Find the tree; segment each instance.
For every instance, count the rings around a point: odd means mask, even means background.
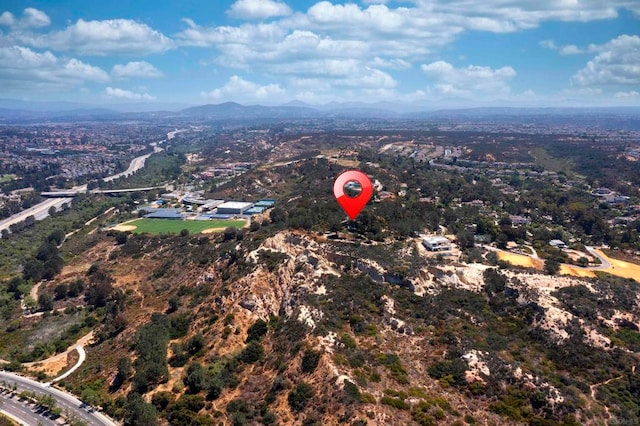
[[[198,333],[190,339],[186,345],[186,349],[189,354],[194,355],[196,354],[205,346],[206,342],[202,333]]]
[[[77,297],[84,289],[84,282],[80,279],[78,279],[70,284],[69,283],[68,296],[71,297]]]
[[[183,381],[188,389],[188,393],[196,394],[205,388],[206,384],[205,376],[204,371],[200,363],[196,362],[192,362],[188,367],[186,372],[186,376]]]
[[[35,225],[36,221],[34,216],[32,215],[29,216],[28,215],[24,221],[25,227],[29,227]]]
[[[180,300],[179,296],[175,295],[170,298],[168,302],[169,306],[168,313],[172,313],[177,311],[179,309],[180,305]]]
[[[286,219],[286,213],[284,209],[278,206],[277,206],[272,209],[271,210],[269,214],[271,222],[274,223],[281,223],[285,221]]]
[[[46,311],[51,311],[53,308],[53,301],[51,297],[47,294],[45,293],[41,293],[38,297],[38,304],[41,310]]]
[[[554,275],[555,274],[559,271],[560,267],[560,263],[557,261],[553,259],[547,259],[544,265],[546,273],[550,275]]]
[[[65,235],[64,231],[58,229],[54,231],[47,237],[47,241],[52,243],[58,246],[64,241]]]
[[[302,358],[301,367],[303,372],[308,373],[313,372],[316,368],[319,362],[321,356],[321,352],[310,350],[306,350]]]
[[[238,360],[245,363],[254,363],[258,361],[262,358],[264,354],[264,350],[262,346],[258,341],[252,340],[247,345],[239,355]]]
[[[132,365],[130,359],[125,357],[123,357],[118,360],[117,367],[117,374],[119,379],[123,382],[130,378],[132,373]]]
[[[127,242],[127,234],[124,232],[116,232],[115,237],[116,244],[121,245]]]
[[[312,387],[307,383],[301,382],[294,387],[289,393],[288,398],[288,402],[290,406],[293,411],[298,412],[302,411],[307,406],[308,402],[314,395],[314,391]]]
[[[23,276],[24,280],[32,280],[33,282],[37,282],[42,278],[43,270],[44,269],[42,263],[36,259],[31,258],[26,261],[23,267]]]
[[[154,406],[144,401],[141,395],[137,393],[133,393],[127,398],[127,402],[125,408],[124,424],[128,426],[139,426],[143,425],[154,426],[158,424],[157,419],[158,413]]]
[[[54,288],[54,296],[55,300],[62,300],[62,299],[66,298],[68,292],[68,288],[66,284],[60,284]]]
[[[267,323],[264,320],[258,319],[248,330],[246,341],[247,342],[254,340],[258,341],[267,333],[268,329]]]
[[[470,231],[464,230],[463,230],[456,235],[456,239],[459,247],[462,250],[469,249],[474,247],[474,236]]]
[[[223,237],[224,241],[228,241],[232,240],[236,238],[237,230],[235,227],[226,227],[223,233]]]

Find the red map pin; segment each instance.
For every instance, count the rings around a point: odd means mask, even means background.
[[[366,174],[356,170],[350,170],[339,175],[334,182],[333,190],[334,196],[343,209],[352,220],[356,218],[372,196],[372,183]],[[359,183],[361,190],[357,196],[351,197],[345,193],[345,185],[353,181]]]

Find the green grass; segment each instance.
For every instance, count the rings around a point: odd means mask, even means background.
[[[217,228],[223,229],[227,227],[232,227],[241,228],[245,226],[245,220],[208,220],[204,221],[188,220],[154,219],[138,219],[125,225],[132,225],[137,227],[131,232],[138,233],[161,234],[178,234],[184,229],[188,230],[190,234],[199,233],[206,229]]]
[[[562,159],[551,156],[544,148],[534,148],[530,153],[535,159],[535,163],[543,168],[548,171],[559,172],[563,171],[566,172],[570,172],[574,165],[572,162],[565,159]]]
[[[16,177],[16,175],[12,174],[2,174],[4,175],[0,175],[0,183],[5,183],[10,181]]]

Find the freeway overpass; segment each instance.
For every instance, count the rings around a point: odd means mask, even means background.
[[[48,198],[63,198],[74,197],[81,193],[102,194],[109,195],[136,192],[141,191],[139,192],[149,191],[155,189],[165,189],[167,186],[161,185],[162,186],[142,187],[122,189],[106,189],[102,190],[100,189],[92,190],[88,191],[86,188],[82,189],[63,191],[54,191],[42,192],[41,196]]]

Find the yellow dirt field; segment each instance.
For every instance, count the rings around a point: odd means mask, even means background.
[[[583,277],[592,278],[597,276],[593,271],[579,268],[566,264],[561,264],[559,272],[562,274],[575,276],[579,277]]]
[[[628,278],[633,279],[640,282],[640,265],[611,258],[606,255],[600,250],[596,250],[600,255],[611,263],[612,267],[608,269],[604,270],[604,272],[617,276],[624,278]]]
[[[543,268],[543,263],[541,260],[537,259],[524,255],[517,254],[500,251],[497,252],[499,260],[505,261],[517,266],[530,267],[530,268],[541,269]]]
[[[640,265],[611,258],[607,256],[601,251],[597,249],[597,252],[611,263],[612,267],[601,271],[624,278],[630,278],[640,282]],[[542,269],[544,265],[543,261],[538,259],[534,259],[528,256],[500,251],[498,251],[498,258],[517,266],[529,267],[537,269]],[[596,272],[566,264],[561,264],[559,272],[562,274],[590,278],[596,277]]]

